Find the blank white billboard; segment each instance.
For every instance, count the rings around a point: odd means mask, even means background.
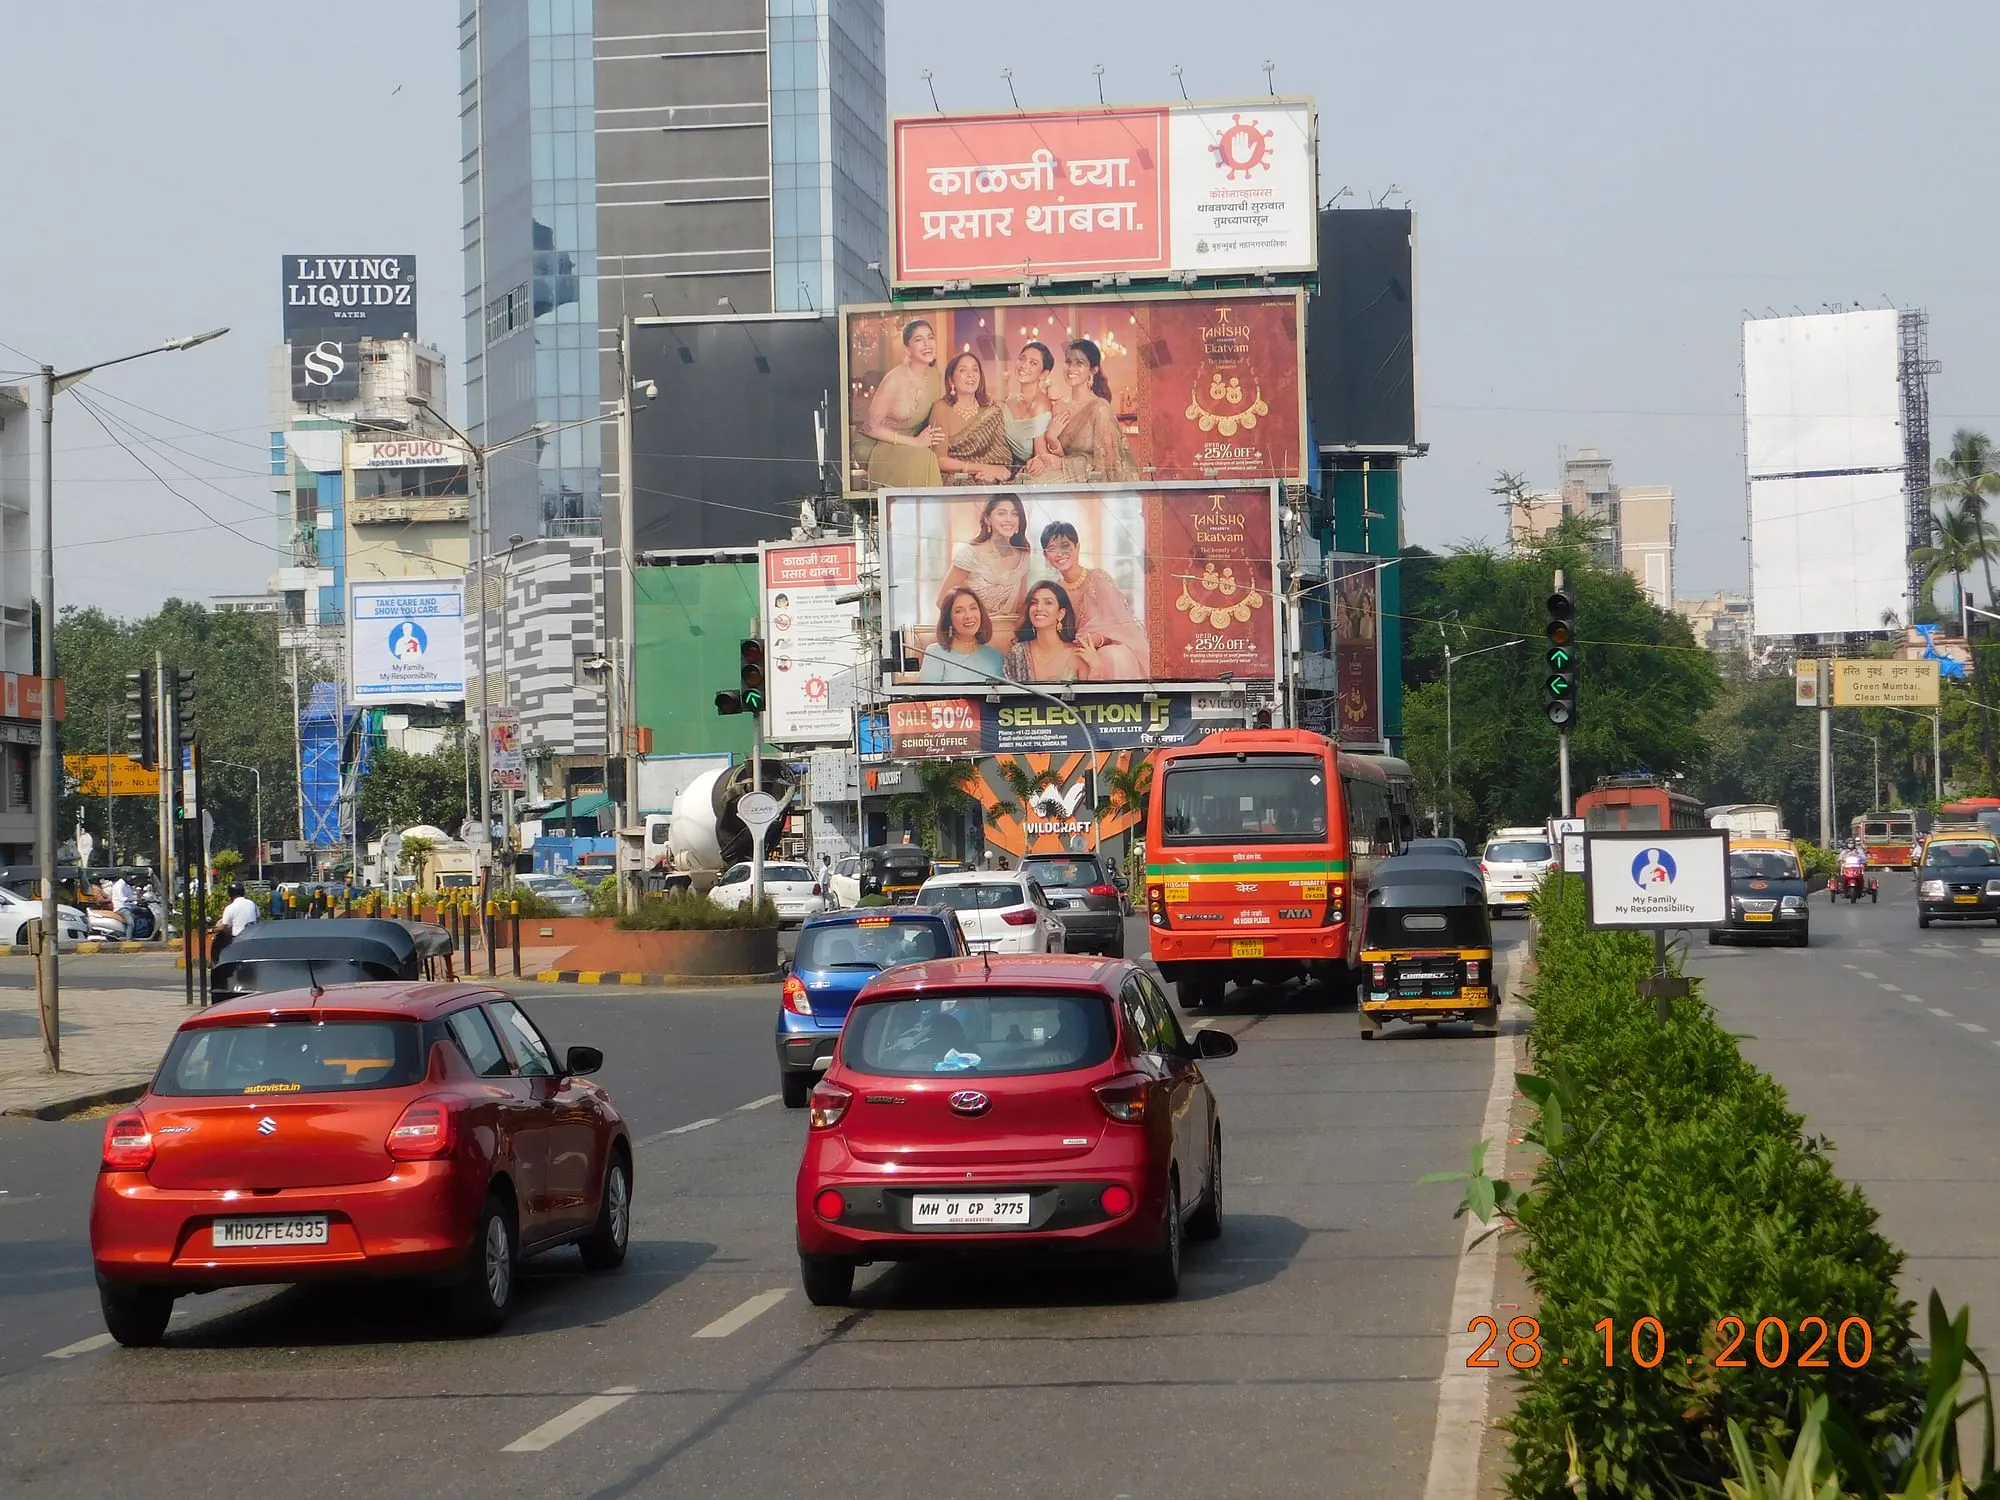
[[[1753,320],[1743,324],[1747,466],[1749,478],[1900,467],[1904,460],[1899,369],[1899,313],[1891,310]]]
[[[1907,577],[1905,561],[1905,501],[1901,469],[1884,473],[1751,481],[1751,559],[1755,635],[1773,636],[1882,630],[1885,610],[1904,618]]]

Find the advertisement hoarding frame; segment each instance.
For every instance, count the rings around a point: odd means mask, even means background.
[[[347,686],[349,702],[358,707],[397,704],[453,705],[469,702],[468,653],[465,638],[467,624],[465,579],[461,576],[449,578],[420,578],[397,580],[349,580],[347,587]],[[363,594],[448,594],[455,597],[458,609],[452,617],[430,616],[445,628],[445,638],[452,642],[458,665],[458,682],[433,691],[398,689],[394,684],[379,680],[364,692],[361,680],[361,655],[356,648],[356,633],[361,623],[357,606]],[[388,619],[387,614],[370,619]]]
[[[844,643],[852,643],[852,661],[845,664],[830,660],[821,662],[829,703],[824,715],[832,731],[821,735],[795,731],[792,722],[781,714],[780,670],[777,663],[781,628],[777,623],[773,600],[782,590],[770,581],[773,554],[842,551],[846,553],[845,577],[835,585],[813,592],[857,592],[861,587],[862,544],[857,538],[832,536],[816,540],[789,540],[760,543],[758,550],[758,599],[761,634],[766,643],[767,701],[760,728],[766,743],[790,746],[844,746],[854,750],[854,708],[861,700],[868,663],[868,649],[864,635],[853,631],[820,642],[837,655]],[[840,702],[839,683],[847,678],[846,702]],[[837,604],[858,619],[860,604],[844,607]],[[792,592],[800,592],[803,586],[791,585]]]
[[[1319,116],[1312,95],[1270,95],[1218,100],[1166,99],[1029,111],[984,111],[954,114],[938,112],[892,114],[887,124],[885,173],[888,190],[888,247],[883,276],[893,294],[924,291],[964,293],[982,287],[1020,286],[1030,280],[1044,286],[1090,284],[1107,273],[1089,268],[1037,270],[1031,261],[1005,276],[903,276],[899,153],[905,126],[948,126],[975,122],[1027,123],[1093,119],[1158,113],[1165,117],[1170,135],[1173,116],[1277,109],[1304,110],[1308,127],[1307,254],[1306,262],[1262,265],[1253,270],[1221,269],[1206,272],[1190,267],[1110,272],[1131,288],[1159,289],[1204,274],[1221,277],[1264,274],[1308,277],[1318,270]],[[1172,183],[1169,177],[1163,186],[1163,206],[1171,207]],[[1172,261],[1170,237],[1164,243],[1165,258]]]

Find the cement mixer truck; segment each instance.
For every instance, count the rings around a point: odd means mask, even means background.
[[[645,857],[649,873],[665,872],[664,889],[708,890],[731,865],[751,858],[752,835],[734,811],[742,796],[753,790],[752,767],[746,763],[703,772],[674,796],[670,817],[648,816]],[[782,808],[789,809],[797,795],[797,787],[782,763],[766,759],[762,765],[762,790],[777,798]],[[765,850],[767,858],[777,850],[783,818],[766,833]]]

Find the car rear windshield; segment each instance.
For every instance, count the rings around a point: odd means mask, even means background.
[[[1045,1074],[1095,1066],[1111,1056],[1112,1034],[1108,1003],[1102,996],[998,993],[948,998],[914,997],[859,1005],[850,1015],[840,1047],[844,1066],[861,1073],[900,1076],[942,1075],[988,1077]]]
[[[1802,876],[1797,858],[1792,854],[1780,851],[1733,851],[1729,857],[1729,872],[1732,877],[1771,880],[1800,880]]]
[[[800,935],[794,961],[796,970],[885,969],[896,965],[950,956],[957,952],[943,919],[893,920],[864,918],[857,922],[806,928]]]
[[[1034,879],[1044,887],[1084,888],[1109,882],[1096,860],[1091,858],[1068,858],[1031,860],[1022,862],[1021,873],[1025,876]]]
[[[997,883],[970,883],[925,887],[918,897],[922,904],[946,907],[956,911],[1005,909],[1028,904],[1024,890],[1019,884],[1010,882]]]
[[[812,883],[816,878],[810,869],[802,865],[766,865],[764,872],[765,882],[789,882]]]
[[[1519,840],[1490,843],[1486,848],[1484,857],[1489,861],[1531,863],[1548,862],[1551,858],[1551,847],[1547,842]]]
[[[1168,771],[1161,791],[1162,839],[1169,846],[1250,843],[1324,843],[1328,833],[1327,808],[1328,779],[1324,762],[1312,756],[1275,756],[1242,762],[1177,764]]]
[[[152,1087],[158,1095],[274,1095],[359,1091],[410,1085],[426,1076],[419,1026],[405,1021],[299,1021],[200,1028],[176,1034]]]
[[[225,986],[239,993],[249,991],[262,992],[394,979],[400,976],[391,968],[357,959],[246,959],[232,963],[226,959],[217,966]]]

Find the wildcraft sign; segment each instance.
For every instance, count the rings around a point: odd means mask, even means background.
[[[392,339],[416,335],[415,256],[334,256],[287,254],[281,264],[281,284],[284,331],[288,341],[301,331],[337,328],[352,336]]]

